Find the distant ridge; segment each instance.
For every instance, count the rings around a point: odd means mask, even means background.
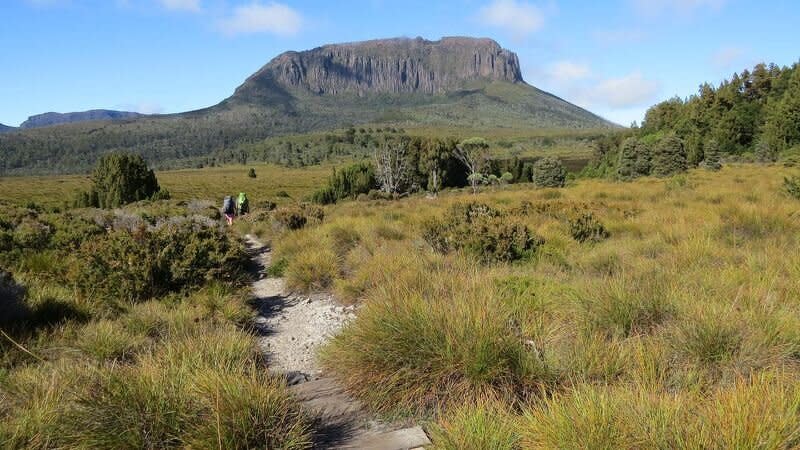
[[[240,155],[271,137],[324,131],[369,124],[407,129],[417,127],[434,128],[445,133],[452,129],[561,130],[611,129],[619,127],[584,109],[526,83],[522,76],[518,56],[489,38],[446,37],[435,41],[418,38],[396,38],[327,45],[304,51],[289,51],[278,55],[244,81],[230,97],[211,107],[178,114],[143,116],[135,113],[101,110],[63,114],[50,113],[33,117],[23,124],[23,130],[0,135],[0,174],[15,174],[88,171],[99,156],[110,151],[125,150],[141,153],[153,166],[185,167],[218,155]],[[282,150],[271,144],[256,152],[260,160],[274,161]],[[293,149],[293,158],[301,158],[306,147]]]
[[[91,121],[104,121],[132,119],[144,116],[134,112],[99,109],[81,112],[75,112],[63,113],[49,112],[32,116],[20,125],[20,129],[26,129],[73,123]]]
[[[0,133],[3,133],[13,131],[17,129],[14,127],[7,126],[3,124],[0,123]]]

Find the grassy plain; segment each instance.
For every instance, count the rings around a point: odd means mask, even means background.
[[[667,179],[646,178],[627,183],[580,179],[561,189],[536,189],[527,183],[486,189],[475,195],[466,190],[445,191],[435,198],[341,202],[324,208],[324,218],[292,232],[279,226],[280,218],[304,211],[287,199],[275,214],[257,210],[237,226],[273,242],[275,264],[294,290],[332,290],[342,302],[360,305],[358,317],[322,351],[325,366],[369,406],[388,415],[414,416],[424,420],[437,449],[605,448],[794,448],[800,445],[800,259],[800,203],[782,192],[783,177],[798,170],[781,166],[731,165],[718,172],[697,170]],[[17,280],[29,287],[26,299],[38,322],[27,331],[13,335],[34,357],[6,340],[0,346],[0,442],[16,447],[45,448],[57,445],[130,447],[183,445],[196,446],[270,443],[277,448],[306,448],[312,427],[280,383],[265,375],[246,325],[250,313],[234,285],[205,284],[136,303],[88,298],[66,280],[82,279],[64,252],[48,248],[0,253]],[[541,239],[538,246],[513,262],[481,262],[470,249],[440,253],[431,244],[431,222],[452,219],[455,206],[476,202]],[[254,197],[272,197],[281,189],[298,198],[317,186],[331,168],[282,169],[256,165],[257,180],[248,180],[245,166],[159,173],[159,178],[177,199],[213,198],[244,185]],[[20,195],[38,190],[56,195],[66,186],[78,189],[82,179],[9,179]],[[13,239],[35,244],[36,229],[28,216],[12,213]],[[576,219],[589,213],[608,231],[580,243]],[[174,200],[162,205],[140,205],[122,212],[115,224],[145,207],[168,214],[182,209]],[[484,249],[501,249],[507,236],[474,229]],[[76,379],[92,389],[69,389]],[[151,422],[152,410],[164,416]],[[35,220],[57,220],[47,214]]]
[[[342,300],[363,305],[356,320],[323,351],[329,368],[368,404],[389,414],[428,415],[440,448],[644,448],[793,448],[800,444],[800,388],[800,257],[795,250],[800,240],[800,203],[782,193],[783,176],[794,170],[776,166],[725,166],[720,173],[698,170],[669,179],[642,179],[629,183],[582,179],[561,190],[536,190],[525,184],[480,193],[448,192],[435,199],[417,197],[396,202],[379,201],[342,203],[327,209],[324,224],[289,233],[276,240],[276,261],[283,261],[288,282],[296,289],[333,289]],[[454,203],[480,202],[525,225],[545,242],[532,254],[514,263],[482,264],[466,253],[437,254],[424,239],[429,219],[447,217]],[[611,235],[597,242],[577,242],[570,226],[574,216],[590,211]]]
[[[282,191],[294,198],[301,199],[323,184],[333,169],[334,165],[321,165],[302,168],[289,168],[268,164],[255,164],[246,166],[235,165],[197,169],[188,169],[157,172],[157,178],[161,186],[167,189],[174,200],[210,200],[220,202],[225,195],[235,195],[243,190],[254,200],[277,199],[277,194]],[[0,177],[0,199],[23,205],[31,201],[42,206],[59,206],[71,201],[78,192],[88,189],[91,183],[88,175],[56,175],[48,176]],[[251,167],[255,169],[257,178],[247,178],[248,171]]]

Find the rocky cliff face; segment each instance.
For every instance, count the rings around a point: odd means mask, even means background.
[[[23,129],[35,128],[63,124],[88,121],[115,120],[119,120],[136,118],[142,116],[142,114],[131,112],[107,110],[92,110],[83,112],[58,113],[52,112],[31,116],[19,126]]]
[[[523,82],[517,55],[503,48],[493,40],[457,37],[431,41],[420,38],[410,39],[401,38],[329,45],[302,52],[286,52],[272,60],[237,89],[235,96],[258,96],[268,89],[303,89],[315,94],[324,95],[386,93],[411,93],[440,94],[459,88],[466,82],[480,79],[505,81],[513,83]]]

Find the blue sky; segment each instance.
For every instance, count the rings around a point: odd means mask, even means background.
[[[210,106],[230,95],[245,78],[282,51],[306,49],[329,43],[399,36],[433,38],[455,35],[491,37],[519,55],[526,81],[624,125],[642,118],[648,106],[667,97],[692,95],[702,81],[717,82],[735,72],[761,61],[788,65],[800,59],[800,2],[786,0],[765,2],[738,0],[619,0],[597,1],[555,0],[348,1],[250,0],[0,0],[0,124],[17,125],[30,115],[50,111],[64,112],[103,108],[169,113]]]

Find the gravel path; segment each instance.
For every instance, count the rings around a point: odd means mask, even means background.
[[[246,235],[246,240],[255,254],[254,258],[261,278],[252,285],[253,292],[259,314],[256,321],[262,333],[259,343],[269,360],[271,370],[278,373],[286,374],[290,382],[296,383],[317,378],[321,371],[316,358],[319,348],[342,328],[347,322],[355,317],[354,307],[345,307],[337,304],[330,294],[299,295],[288,291],[282,278],[269,278],[264,275],[265,268],[269,267],[272,252],[251,235]]]
[[[406,423],[386,423],[366,413],[359,402],[350,396],[337,381],[329,377],[322,377],[317,355],[319,348],[349,321],[355,318],[355,308],[338,305],[330,294],[297,295],[288,291],[283,279],[265,277],[265,270],[271,263],[271,251],[250,234],[246,238],[259,279],[252,284],[258,315],[256,322],[261,334],[259,344],[268,358],[271,371],[285,376],[295,396],[317,419],[314,448],[327,449],[392,450],[420,449],[431,442],[420,426],[406,428]]]

